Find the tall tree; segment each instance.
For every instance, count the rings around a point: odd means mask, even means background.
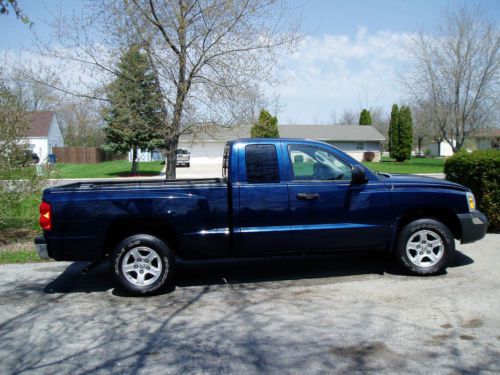
[[[359,125],[372,125],[372,121],[370,111],[366,110],[368,109],[363,109],[361,112],[359,120]]]
[[[64,140],[64,144],[68,146],[83,147],[101,147],[104,143],[105,139],[104,130],[104,121],[102,115],[103,112],[102,103],[85,98],[71,97],[70,99],[62,103],[56,110],[62,126],[61,130]]]
[[[422,154],[423,145],[429,142],[439,140],[440,136],[440,133],[435,123],[435,119],[432,114],[432,111],[429,111],[429,106],[427,102],[422,100],[417,102],[412,105],[414,122],[413,125],[413,135],[414,143],[417,147],[418,154]],[[443,140],[441,138],[440,142]]]
[[[409,106],[403,106],[400,108],[399,119],[399,137],[398,141],[399,143],[398,152],[395,159],[399,162],[410,159],[411,157],[413,137],[413,123],[411,110]]]
[[[428,103],[428,108],[438,127],[440,138],[446,140],[456,152],[460,150],[469,134],[479,128],[494,122],[494,117],[497,116],[500,97],[500,31],[498,24],[490,22],[480,9],[464,4],[457,8],[451,8],[432,30],[419,32],[408,45],[408,50],[413,62],[413,69],[409,72],[407,81],[411,94],[415,97],[413,101],[424,100]]]
[[[139,149],[153,149],[163,145],[164,141],[160,133],[160,129],[162,121],[162,103],[155,76],[145,53],[142,53],[137,45],[132,45],[122,56],[118,65],[119,77],[108,86],[108,98],[110,102],[110,106],[105,118],[107,125],[105,129],[106,140],[105,149],[114,152],[126,152],[133,149],[132,174],[136,174],[138,166],[137,155]]]
[[[345,108],[344,109],[340,117],[336,122],[335,120],[335,125],[353,125],[356,123],[357,119],[357,115],[356,111]]]
[[[398,155],[399,145],[399,108],[397,104],[393,104],[391,112],[389,129],[388,132],[388,146],[390,157],[394,159]]]
[[[278,122],[277,117],[271,115],[267,110],[263,109],[260,113],[258,121],[252,126],[251,131],[251,138],[279,138]]]
[[[204,0],[104,0],[84,9],[83,15],[76,15],[71,21],[58,20],[55,24],[58,48],[41,44],[39,50],[41,54],[62,59],[70,64],[77,62],[94,77],[110,76],[118,73],[108,59],[118,47],[132,41],[144,47],[153,70],[162,96],[162,128],[167,166],[166,172],[167,178],[175,178],[175,153],[180,135],[196,133],[199,128],[210,124],[230,127],[240,122],[249,89],[260,90],[261,83],[274,81],[278,58],[282,51],[291,47],[298,41],[298,23],[288,18],[286,2],[279,0],[238,0],[232,1]]]

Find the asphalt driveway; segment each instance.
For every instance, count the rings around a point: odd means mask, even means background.
[[[182,264],[179,268],[176,289],[170,293],[150,298],[127,298],[114,290],[105,264],[86,276],[81,275],[82,263],[51,263],[0,266],[0,373],[64,373],[68,374],[99,373],[131,374],[136,373],[350,373],[382,372],[387,373],[457,374],[500,373],[500,235],[488,235],[483,241],[470,245],[460,245],[455,262],[444,276],[422,278],[402,276],[381,256],[344,256]]]

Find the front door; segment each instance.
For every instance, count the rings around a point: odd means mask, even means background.
[[[379,181],[369,181],[364,184],[351,184],[351,165],[344,160],[338,155],[324,147],[298,144],[288,144],[288,154],[292,167],[292,171],[288,185],[288,191],[290,203],[291,227],[292,242],[296,251],[315,251],[360,248],[372,248],[381,247],[386,241],[389,233],[390,219],[390,197],[388,189]]]
[[[239,150],[239,182],[233,186],[234,202],[238,209],[234,216],[235,248],[239,255],[247,256],[252,255],[279,254],[291,251],[290,236],[290,212],[287,183],[282,177],[278,161],[281,156],[281,144],[249,144]]]

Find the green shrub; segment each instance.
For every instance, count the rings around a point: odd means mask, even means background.
[[[500,152],[495,150],[489,150],[485,151],[476,151],[472,153],[460,152],[445,161],[444,171],[447,179],[469,187],[475,195],[478,209],[487,215],[490,222],[489,227],[489,231],[496,232],[500,231]]]

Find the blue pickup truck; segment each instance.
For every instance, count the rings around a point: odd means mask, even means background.
[[[40,222],[44,235],[34,239],[40,256],[67,261],[99,261],[109,259],[118,286],[130,294],[154,294],[172,282],[176,259],[196,259],[269,256],[357,250],[392,252],[405,272],[418,275],[430,275],[442,272],[451,262],[455,249],[455,238],[466,244],[483,238],[487,228],[487,217],[476,209],[474,196],[468,188],[448,181],[412,175],[391,175],[373,172],[337,148],[322,142],[298,139],[239,139],[227,143],[223,157],[223,178],[126,182],[83,182],[45,189],[40,209]]]

